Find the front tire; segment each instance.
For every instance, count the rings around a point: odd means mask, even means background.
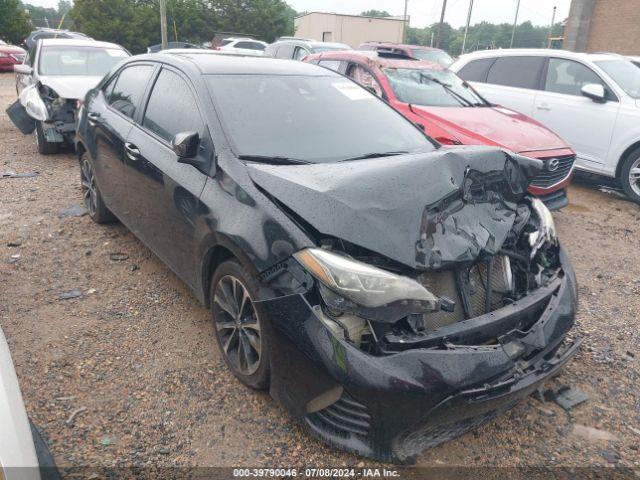
[[[211,309],[216,339],[226,364],[233,374],[244,384],[255,389],[265,389],[269,386],[271,334],[270,325],[265,313],[260,304],[254,303],[260,299],[257,282],[237,261],[231,260],[223,263],[218,267],[212,280],[211,291]]]
[[[84,204],[92,220],[99,224],[110,223],[115,221],[115,217],[106,206],[96,183],[94,169],[91,161],[87,152],[84,152],[80,158],[81,176],[81,182]]]
[[[44,129],[41,121],[36,121],[36,127],[35,134],[37,147],[39,153],[44,155],[53,154],[58,152],[59,143],[51,142],[47,141],[44,133]]]
[[[626,195],[636,203],[640,203],[640,149],[637,149],[629,154],[624,162],[620,171],[620,181],[624,190]]]

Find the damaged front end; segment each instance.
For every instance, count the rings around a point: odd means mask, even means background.
[[[303,213],[288,196],[272,192],[285,212],[316,235],[319,247],[305,249],[262,275],[261,282],[278,294],[260,303],[278,332],[272,352],[272,393],[296,416],[304,420],[315,434],[336,446],[385,461],[411,463],[420,451],[457,436],[509,408],[559,370],[575,352],[579,342],[564,342],[567,333],[573,324],[577,300],[576,278],[569,261],[556,236],[552,217],[542,202],[525,194],[528,182],[537,172],[536,162],[495,151],[480,153],[481,160],[471,169],[468,153],[462,169],[461,155],[448,153],[439,158],[440,171],[449,179],[448,192],[429,202],[413,216],[406,214],[404,231],[388,233],[400,248],[400,238],[410,239],[406,251],[389,254],[384,239],[369,236],[356,243],[358,214],[351,227],[333,234]],[[398,195],[362,203],[360,214],[374,224],[388,213],[376,207],[386,200],[386,209],[400,208]],[[323,189],[345,205],[351,205],[336,187],[324,185]],[[252,178],[267,191],[272,190],[269,179],[257,174]],[[298,182],[308,188],[314,183],[306,178]]]
[[[10,118],[23,134],[31,134],[36,128],[36,122],[41,122],[44,139],[50,143],[72,143],[75,132],[77,119],[77,100],[61,98],[53,89],[41,83],[37,83],[24,88],[20,94],[18,100],[6,110]]]

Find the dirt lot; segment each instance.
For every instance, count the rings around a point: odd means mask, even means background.
[[[231,377],[215,346],[208,312],[200,307],[188,290],[155,256],[121,225],[97,226],[86,216],[60,218],[60,212],[81,201],[78,164],[71,152],[46,157],[38,155],[33,136],[23,136],[12,125],[3,110],[15,97],[12,74],[0,75],[0,171],[39,172],[37,177],[0,179],[0,322],[11,348],[28,414],[45,435],[57,463],[63,467],[152,465],[175,466],[334,466],[372,464],[360,457],[331,450],[305,433],[268,395],[247,390]],[[571,206],[555,216],[558,230],[573,259],[580,284],[580,309],[575,333],[585,337],[584,347],[561,375],[547,387],[557,389],[564,384],[576,387],[588,394],[589,400],[567,412],[551,401],[542,402],[532,397],[505,415],[460,438],[421,454],[418,465],[504,466],[547,465],[581,466],[604,465],[640,467],[640,331],[638,327],[640,306],[640,207],[582,184],[571,188]],[[82,296],[62,301],[59,295],[79,288]]]

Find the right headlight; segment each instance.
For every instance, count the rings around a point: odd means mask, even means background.
[[[394,274],[348,257],[319,248],[308,248],[294,254],[294,258],[312,275],[323,285],[336,294],[366,309],[377,308],[400,302],[416,309],[415,313],[435,310],[439,309],[439,299],[433,294],[416,281],[410,278]]]
[[[30,85],[21,92],[19,98],[20,102],[25,108],[29,115],[36,120],[45,121],[50,117],[46,106],[40,95],[40,94],[36,85]]]

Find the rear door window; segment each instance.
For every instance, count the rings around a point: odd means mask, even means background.
[[[126,116],[133,119],[137,109],[144,94],[145,90],[153,71],[154,67],[147,65],[135,65],[124,69],[120,73],[114,87],[110,92],[108,96],[108,103],[111,107]]]
[[[512,87],[530,89],[537,89],[539,85],[539,81],[541,70],[546,57],[526,56],[508,56],[497,58],[489,70],[486,82],[490,84],[502,85]]]
[[[466,81],[482,82],[482,83],[486,82],[489,69],[497,59],[493,58],[486,58],[471,61],[464,66],[458,73],[459,76]]]
[[[183,132],[197,132],[202,136],[204,129],[195,98],[186,82],[176,73],[167,69],[163,69],[153,87],[145,113],[142,126],[169,143],[176,134]]]

